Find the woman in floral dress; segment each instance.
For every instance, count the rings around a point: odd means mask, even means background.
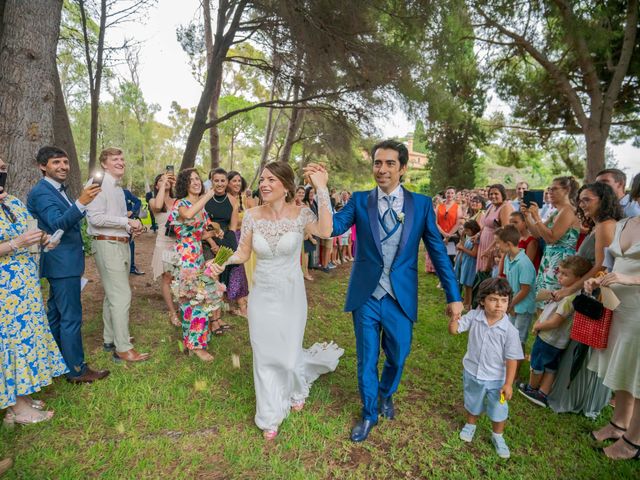
[[[177,238],[175,247],[176,259],[173,287],[174,295],[178,300],[182,314],[183,343],[188,350],[204,361],[212,361],[213,357],[206,350],[209,338],[208,319],[210,313],[219,308],[219,300],[225,290],[217,283],[217,294],[212,298],[207,298],[200,286],[203,272],[204,258],[202,250],[202,240],[212,237],[216,233],[207,230],[208,218],[203,206],[215,194],[213,189],[202,195],[203,186],[196,169],[186,169],[179,173],[175,188],[177,200],[169,215],[169,221],[175,230]]]
[[[42,233],[36,229],[28,230],[27,221],[32,219],[23,203],[18,199],[9,195],[0,186],[0,356],[2,363],[0,377],[0,409],[9,409],[4,418],[4,424],[30,424],[48,420],[53,417],[54,411],[43,411],[44,403],[31,399],[30,395],[51,384],[54,378],[69,372],[48,325],[41,292],[37,263],[26,247],[40,243]],[[0,174],[6,174],[7,165],[0,158]]]
[[[527,206],[522,205],[520,211],[524,213],[527,226],[532,234],[538,238],[543,238],[546,244],[536,280],[536,292],[558,290],[560,286],[557,278],[559,262],[566,257],[576,254],[576,246],[580,230],[580,222],[575,212],[576,197],[579,186],[576,180],[572,177],[558,177],[553,180],[552,185],[549,189],[550,200],[556,209],[546,222],[542,221],[538,207],[534,202]],[[539,309],[544,307],[544,300],[537,303]]]

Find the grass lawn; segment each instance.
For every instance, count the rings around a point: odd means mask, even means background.
[[[511,413],[505,436],[513,454],[511,460],[498,459],[490,442],[490,423],[483,417],[472,445],[465,444],[457,438],[463,422],[461,362],[466,345],[466,335],[452,337],[447,333],[442,291],[435,289],[436,277],[420,274],[420,315],[414,330],[413,350],[408,360],[399,392],[395,396],[397,419],[380,422],[365,444],[354,444],[348,440],[349,430],[359,414],[355,349],[350,315],[342,312],[350,267],[341,267],[330,274],[315,273],[316,281],[308,285],[310,310],[305,343],[333,339],[346,350],[336,372],[322,377],[315,383],[303,413],[293,413],[282,425],[276,442],[267,444],[253,423],[254,405],[250,347],[246,322],[239,317],[228,317],[235,327],[229,334],[212,339],[210,350],[217,360],[209,365],[178,352],[179,332],[169,325],[157,290],[149,276],[133,278],[134,294],[131,331],[139,350],[153,352],[151,361],[137,365],[115,365],[101,349],[101,289],[95,279],[94,261],[89,259],[86,272],[93,280],[85,292],[85,345],[91,366],[112,369],[110,378],[92,385],[73,386],[60,379],[35,398],[43,398],[57,413],[51,422],[0,432],[0,457],[13,456],[16,465],[4,478],[39,479],[136,479],[140,478],[263,479],[385,479],[402,478],[607,479],[640,478],[640,462],[610,462],[597,451],[587,432],[610,419],[610,406],[596,423],[578,415],[559,415],[533,406],[517,394],[510,403]],[[142,259],[147,259],[153,244],[151,235],[137,247]],[[232,368],[233,353],[240,355],[240,369]]]

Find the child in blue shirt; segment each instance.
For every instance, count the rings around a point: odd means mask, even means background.
[[[467,421],[460,433],[460,438],[466,442],[472,442],[478,418],[485,410],[492,423],[492,442],[500,458],[509,458],[510,451],[503,437],[508,411],[507,401],[512,398],[512,386],[515,377],[518,360],[524,359],[517,329],[510,323],[507,313],[513,292],[505,278],[490,278],[480,284],[478,294],[479,307],[462,316],[459,320],[453,318],[448,325],[451,335],[469,331],[467,351],[463,359],[464,406],[467,411]]]
[[[518,330],[521,344],[524,352],[524,347],[536,308],[535,301],[535,286],[536,272],[533,263],[522,249],[517,246],[520,240],[520,234],[514,226],[510,225],[495,230],[495,242],[497,247],[504,255],[504,274],[513,292],[513,296],[508,312],[510,321]]]

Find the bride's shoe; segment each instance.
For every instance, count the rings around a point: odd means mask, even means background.
[[[17,414],[9,409],[6,414],[3,420],[4,427],[11,429],[17,424],[25,425],[34,424],[50,420],[54,415],[54,411],[45,411],[35,410],[31,413],[21,414]]]
[[[277,434],[277,430],[264,430],[263,432],[263,436],[265,440],[270,441],[274,440],[276,438]]]

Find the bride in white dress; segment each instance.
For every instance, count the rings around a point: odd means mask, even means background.
[[[332,215],[327,187],[328,175],[324,169],[317,169],[308,176],[315,188],[318,205],[318,218],[306,207],[297,207],[293,201],[295,192],[294,172],[286,162],[273,162],[266,165],[261,174],[259,188],[265,205],[245,210],[238,249],[226,264],[240,264],[246,262],[254,251],[256,258],[253,285],[248,298],[248,316],[250,337],[253,353],[253,369],[256,398],[255,422],[268,440],[275,438],[279,426],[292,409],[297,412],[302,409],[312,383],[319,375],[335,370],[344,351],[332,342],[328,344],[315,344],[307,350],[302,347],[307,317],[307,302],[300,257],[305,228],[309,233],[323,238],[330,237],[332,230]],[[214,271],[223,269],[213,265]]]

